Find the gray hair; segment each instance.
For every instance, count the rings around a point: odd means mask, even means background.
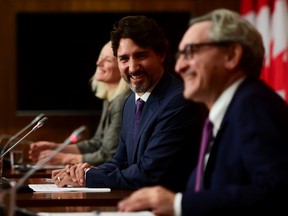
[[[217,9],[209,13],[199,17],[193,18],[190,21],[190,26],[196,23],[206,21],[212,21],[212,27],[210,30],[209,37],[214,41],[222,41],[241,44],[243,50],[243,55],[239,67],[244,70],[248,76],[259,78],[263,66],[265,51],[261,35],[260,34],[255,27],[237,13],[226,9]]]

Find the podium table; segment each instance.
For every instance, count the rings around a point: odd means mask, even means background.
[[[54,193],[32,192],[25,192],[17,193],[16,198],[16,205],[19,207],[37,207],[41,206],[46,207],[73,206],[117,206],[118,202],[131,194],[133,192],[130,190],[116,190],[112,189],[111,192],[58,192]]]
[[[131,194],[134,190],[127,190],[111,189],[111,192],[47,192],[18,192],[16,195],[16,205],[21,208],[34,207],[54,207],[69,206],[76,207],[78,206],[87,207],[91,206],[95,207],[100,206],[112,206],[116,207],[118,202]],[[43,184],[42,178],[30,178],[27,182],[27,184]],[[28,186],[24,186],[25,187],[29,188]]]
[[[59,207],[52,207],[54,208],[48,207],[30,207],[24,208],[30,212],[36,213],[41,212],[90,212],[95,211],[100,212],[117,211],[117,207],[113,206],[94,206],[96,207],[88,206],[63,206]]]
[[[21,171],[18,169],[12,169],[14,168],[7,170],[3,171],[3,176],[6,178],[11,179],[9,178],[18,179],[24,176],[27,171]],[[51,178],[51,176],[52,170],[48,169],[46,170],[41,170],[37,171],[32,174],[31,178]]]

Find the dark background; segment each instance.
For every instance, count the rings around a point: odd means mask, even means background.
[[[174,44],[179,42],[178,35],[182,34],[182,29],[189,21],[180,17],[179,22],[177,16],[187,16],[191,14],[195,17],[219,7],[240,11],[240,0],[147,0],[47,0],[43,1],[31,0],[0,0],[0,122],[0,135],[7,134],[15,134],[31,121],[42,111],[37,109],[51,109],[43,112],[48,116],[48,120],[42,128],[29,135],[28,140],[48,140],[61,142],[67,138],[73,130],[82,125],[86,125],[88,129],[85,138],[91,137],[94,133],[100,118],[100,110],[98,115],[90,114],[86,109],[98,110],[100,104],[92,104],[90,108],[83,108],[82,112],[78,106],[82,101],[96,103],[97,101],[90,89],[89,79],[94,73],[96,59],[104,42],[96,40],[98,36],[110,37],[104,32],[110,32],[113,23],[125,14],[155,14],[158,23],[165,26],[166,33],[170,37],[169,32],[176,33]],[[18,23],[22,13],[28,26],[23,29],[26,39],[19,40],[20,29]],[[72,33],[66,37],[60,38],[62,30],[69,28]],[[62,104],[69,104],[68,110],[64,107],[59,107],[66,98],[70,97],[69,101]],[[84,59],[88,66],[79,65],[78,59]],[[70,52],[57,54],[63,50],[63,46]],[[34,74],[25,64],[33,66]],[[84,19],[77,18],[62,18],[67,17],[89,17]],[[94,31],[93,36],[87,35],[89,31]],[[64,20],[74,20],[69,25]],[[67,42],[66,46],[57,41]],[[77,53],[76,45],[81,47]],[[66,96],[58,96],[65,92]],[[69,55],[68,60],[62,59]],[[48,108],[43,107],[43,104],[49,106]],[[36,72],[37,79],[33,77]],[[56,37],[56,42],[51,41]],[[32,92],[35,96],[31,99]],[[46,93],[40,93],[45,89]],[[36,44],[32,46],[31,41]],[[61,89],[56,90],[61,85]],[[75,77],[79,78],[74,81]],[[100,15],[105,15],[99,18]]]
[[[90,115],[98,115],[102,108],[102,101],[95,97],[90,86],[90,79],[94,73],[96,68],[95,62],[102,47],[109,39],[110,32],[114,22],[127,15],[145,15],[154,19],[163,29],[170,43],[171,53],[174,57],[178,44],[183,34],[187,28],[190,16],[190,12],[132,13],[122,13],[17,13],[17,80],[16,84],[17,90],[17,112],[23,114],[36,114],[40,112],[59,114],[64,113]],[[172,61],[170,65],[175,65]]]

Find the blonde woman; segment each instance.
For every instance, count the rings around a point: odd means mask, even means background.
[[[131,92],[131,91],[127,84],[121,77],[116,58],[113,54],[110,41],[103,46],[96,64],[97,66],[96,72],[91,79],[91,85],[92,89],[95,93],[95,96],[103,100],[103,105],[101,117],[99,124],[94,135],[91,139],[82,141],[73,145],[68,145],[49,162],[50,164],[59,165],[74,164],[82,162],[87,162],[92,165],[97,166],[111,159],[112,155],[114,154],[118,144],[120,130],[122,107],[127,97]],[[49,155],[52,150],[56,148],[61,143],[57,143],[48,141],[39,141],[31,144],[29,155],[30,159],[35,162]]]

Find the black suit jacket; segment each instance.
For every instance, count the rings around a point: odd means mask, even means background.
[[[165,72],[161,79],[153,90],[144,106],[141,116],[136,142],[132,143],[133,120],[135,109],[135,95],[133,94],[128,98],[124,106],[122,120],[120,140],[117,150],[112,160],[88,171],[86,177],[86,186],[91,187],[106,187],[115,188],[136,189],[145,186],[157,185],[159,184],[167,187],[172,190],[177,191],[182,190],[186,187],[188,178],[190,173],[196,164],[201,133],[204,120],[207,115],[207,112],[203,105],[188,101],[183,98],[183,84],[178,78],[173,75]]]
[[[198,193],[194,193],[195,177],[195,172],[191,175],[188,187],[182,198],[182,210],[184,216],[215,215],[217,212],[220,215],[258,215],[262,214],[279,215],[275,212],[287,211],[287,200],[286,198],[288,190],[288,108],[286,103],[271,89],[262,82],[258,80],[246,79],[239,87],[229,105],[218,133],[215,138],[214,142],[204,175],[203,189]]]

